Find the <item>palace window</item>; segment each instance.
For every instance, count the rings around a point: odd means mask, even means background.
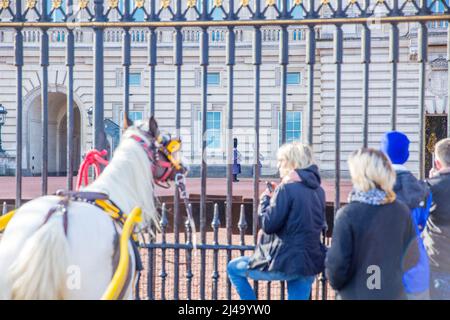
[[[209,150],[220,149],[222,148],[221,121],[221,111],[208,111],[206,121],[206,145]],[[198,123],[199,131],[198,138],[199,136],[198,144],[201,149],[202,143],[202,113],[200,110],[198,113]]]
[[[301,141],[302,133],[302,112],[298,111],[287,111],[286,118],[286,144],[294,141]],[[279,141],[279,145],[281,145],[282,136],[281,131],[281,112],[278,112],[278,121]]]
[[[210,85],[215,86],[219,86],[220,84],[220,73],[218,72],[207,73],[207,84]]]
[[[301,76],[300,72],[288,72],[287,75],[287,84],[290,85],[297,85],[301,83]]]
[[[133,72],[135,73],[130,73],[129,78],[130,86],[134,86],[137,87],[141,86],[141,73],[139,72]]]
[[[129,111],[128,114],[128,118],[132,121],[143,120],[144,112],[142,111]],[[123,125],[124,113],[122,109],[120,112],[119,123],[119,124],[122,129]]]
[[[142,84],[142,76],[141,72],[130,72],[129,77],[129,81],[130,87],[140,87]],[[119,87],[123,86],[123,70],[119,69],[117,69],[116,72],[116,87]]]

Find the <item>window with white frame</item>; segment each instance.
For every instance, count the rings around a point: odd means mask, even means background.
[[[139,72],[131,72],[129,76],[129,80],[130,86],[139,87],[141,86],[141,73]]]
[[[299,72],[288,72],[287,75],[287,85],[297,85],[301,83],[301,73]]]
[[[122,127],[123,123],[123,118],[124,116],[122,102],[113,102],[112,105],[112,120],[116,123],[121,127]],[[139,104],[134,104],[133,106],[133,110],[130,110],[128,115],[130,120],[134,121],[139,120],[143,120],[144,118],[144,113],[145,105]]]
[[[294,141],[301,141],[302,135],[302,111],[287,111],[286,116],[286,144]],[[281,112],[278,112],[278,125],[279,145],[281,145],[282,136],[281,127],[282,129],[281,122]]]
[[[300,72],[287,72],[286,75],[286,84],[290,86],[291,85],[300,85],[302,82],[302,73]],[[275,68],[275,83],[276,87],[281,85],[282,76],[280,68]]]
[[[142,111],[129,111],[128,116],[128,118],[132,121],[143,120],[144,114],[144,112]],[[122,129],[123,125],[124,114],[122,109],[120,112],[119,123],[119,125]]]
[[[222,148],[222,133],[221,135],[222,127],[222,115],[220,111],[208,111],[206,118],[206,145],[208,150],[218,150]],[[202,143],[202,112],[198,111],[198,145],[201,149]]]
[[[140,87],[142,84],[142,76],[141,72],[137,71],[131,71],[129,75],[129,81],[130,87]],[[123,70],[117,69],[116,72],[116,87],[120,87],[123,86]]]
[[[207,84],[211,86],[220,86],[220,72],[209,72],[207,75]]]

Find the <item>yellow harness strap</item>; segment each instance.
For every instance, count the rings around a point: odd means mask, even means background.
[[[128,215],[124,213],[121,213],[120,209],[115,206],[109,202],[104,200],[97,200],[96,199],[95,204],[108,214],[111,218],[122,223],[123,225],[126,222]],[[134,241],[138,240],[137,234],[133,233],[132,234],[131,236]]]
[[[129,259],[128,247],[128,243],[129,239],[132,234],[133,230],[135,224],[142,221],[141,210],[138,206],[132,210],[132,211],[128,216],[125,222],[120,239],[120,257],[118,266],[110,284],[102,297],[102,300],[116,300],[123,289],[128,273]]]
[[[16,210],[13,210],[2,216],[0,216],[0,232],[4,231],[7,225],[15,213]]]
[[[104,200],[96,200],[94,203],[104,211],[109,214],[112,219],[117,220],[123,223],[125,223],[126,218],[126,214],[121,214],[121,210],[109,202]]]

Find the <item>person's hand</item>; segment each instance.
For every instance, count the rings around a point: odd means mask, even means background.
[[[260,200],[261,200],[266,196],[272,197],[273,193],[273,190],[271,193],[267,187],[264,192],[260,195]],[[273,182],[270,182],[272,186],[272,189],[275,190],[277,186],[277,184]]]
[[[437,169],[433,167],[433,169],[432,167],[429,173],[429,177],[431,178],[437,175],[438,175],[438,171]]]
[[[291,170],[290,173],[283,178],[282,183],[299,182],[302,180],[295,170]]]

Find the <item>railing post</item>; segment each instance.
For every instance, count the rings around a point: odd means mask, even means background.
[[[186,277],[187,295],[186,299],[191,301],[192,297],[192,280],[193,276],[192,269],[192,249],[191,247],[193,243],[192,242],[192,231],[191,224],[189,219],[188,217],[185,221],[185,240],[186,244],[188,247],[186,250]],[[191,204],[188,204],[189,207],[192,213],[192,208]]]
[[[166,249],[162,247],[161,252],[161,271],[159,275],[161,279],[161,300],[166,300],[166,279],[168,275],[166,272]],[[166,233],[168,224],[167,211],[166,205],[164,202],[162,205],[161,212],[161,216],[160,225],[162,236],[162,245],[166,245]]]
[[[201,97],[202,119],[202,124],[201,173],[200,209],[200,223],[201,243],[206,244],[206,193],[207,171],[207,150],[206,139],[207,131],[206,120],[208,107],[207,94],[208,89],[207,79],[209,60],[209,42],[208,27],[201,27],[200,46],[200,59],[202,83]],[[206,253],[204,249],[201,249],[201,263],[200,286],[200,299],[205,299],[205,283]],[[209,21],[210,19],[208,11],[208,4],[206,0],[202,2],[202,11],[199,20],[204,21]]]
[[[308,72],[308,130],[307,141],[308,145],[313,146],[313,142],[314,108],[314,77],[315,55],[316,44],[315,37],[315,29],[314,25],[309,25],[308,28],[306,44],[306,61]],[[315,1],[311,0],[312,4],[310,4],[310,12],[314,10],[314,2]]]
[[[49,43],[48,28],[41,28],[41,44],[40,61],[42,69],[41,70],[41,122],[42,126],[41,165],[41,194],[46,196],[48,189],[48,77],[49,55]],[[42,9],[41,16],[39,21],[45,23],[51,20],[48,13],[47,1],[42,1]]]
[[[392,23],[391,26],[389,48],[389,61],[391,64],[391,130],[396,130],[397,114],[397,79],[398,73],[397,69],[399,60],[399,29],[397,23]]]
[[[343,33],[341,24],[337,24],[335,27],[335,31],[333,39],[333,45],[335,69],[335,190],[334,213],[335,215],[340,206],[340,169],[341,153],[340,155],[341,147],[341,134],[340,136],[341,127],[341,73],[343,58]],[[342,6],[342,1],[338,0],[336,13],[336,17],[343,17]],[[323,300],[327,294],[325,278],[323,281],[324,285],[322,288],[323,291],[322,296]]]
[[[175,87],[176,92],[175,97],[175,120],[176,136],[180,137],[181,123],[181,94],[182,76],[183,54],[183,42],[182,27],[175,27],[174,44],[174,64],[176,68],[175,73]],[[175,243],[179,245],[179,231],[180,209],[180,197],[178,188],[175,188],[174,201],[174,231]],[[174,299],[179,300],[179,263],[180,253],[179,249],[175,249],[174,254]],[[173,21],[181,21],[185,20],[182,11],[182,5],[181,0],[176,0],[176,12]]]
[[[368,134],[369,120],[368,122],[369,114],[369,75],[371,55],[371,32],[367,24],[364,24],[361,33],[361,61],[363,65],[363,93],[362,91],[363,100],[363,146],[366,147],[368,146]]]
[[[123,72],[123,86],[124,84],[123,93],[123,111],[124,117],[129,118],[130,102],[130,77],[131,55],[131,43],[130,28],[126,26],[123,30],[123,45],[122,60]],[[123,15],[121,21],[126,22],[131,22],[130,7],[130,0],[124,0],[124,8]]]
[[[218,297],[218,293],[219,273],[218,269],[219,264],[218,263],[219,253],[218,249],[214,249],[213,256],[213,262],[212,285],[213,283],[212,290],[212,299],[217,301]],[[218,236],[220,224],[219,211],[218,203],[214,203],[214,208],[213,219],[211,225],[214,234],[214,238],[213,245],[218,247],[219,243],[219,234]]]
[[[67,187],[69,191],[73,189],[74,155],[74,142],[73,138],[74,132],[74,95],[73,91],[74,79],[75,50],[73,28],[67,28],[68,35],[67,37],[66,56],[67,78],[67,148]],[[73,14],[73,0],[67,0],[66,12],[69,20]]]
[[[448,65],[447,63],[448,69],[449,71],[450,69],[450,23],[449,21],[447,28],[447,57]],[[447,99],[447,137],[449,137],[450,139],[450,97],[448,98]],[[447,83],[448,91],[450,94],[450,72],[446,72],[448,73],[447,78]]]
[[[286,143],[286,126],[287,104],[287,66],[289,62],[289,36],[286,25],[281,26],[280,41],[279,61],[281,68],[280,98],[281,126],[281,142],[282,144]],[[282,0],[283,7],[280,14],[278,18],[283,19],[290,19],[291,15],[289,14],[287,6],[288,4],[288,0]]]
[[[150,26],[149,31],[149,41],[148,45],[149,57],[148,63],[150,67],[149,100],[150,116],[155,116],[155,74],[157,62],[157,37],[156,28]],[[157,1],[150,1],[150,12],[147,18],[147,21],[158,21],[160,20],[156,13],[155,2]]]
[[[420,63],[419,76],[419,113],[420,130],[419,137],[419,153],[420,179],[425,179],[425,93],[426,79],[425,81],[426,73],[426,65],[428,58],[427,50],[428,48],[428,31],[427,26],[425,22],[421,22],[419,28],[418,41],[419,45],[418,58],[418,62]],[[424,4],[426,7],[426,3],[424,0]]]
[[[228,246],[232,244],[232,218],[233,196],[232,167],[233,169],[233,120],[234,98],[234,73],[236,44],[235,33],[235,28],[231,26],[228,28],[226,48],[227,52],[226,57],[226,61],[228,72],[228,91],[227,100],[228,104],[227,139],[227,170],[226,174],[227,184],[226,207],[226,219],[227,241]],[[234,11],[234,1],[229,1],[229,9],[228,20],[233,21],[236,17]],[[231,301],[231,283],[228,277],[226,277],[227,295],[227,299]],[[227,250],[227,263],[231,260],[232,255],[231,250]]]
[[[23,39],[22,28],[18,27],[15,30],[15,42],[14,46],[15,54],[16,78],[16,97],[17,105],[16,128],[16,192],[15,207],[17,208],[21,206],[22,194],[22,140],[23,134],[22,130],[23,110],[23,66],[24,62],[23,51]],[[23,22],[24,20],[22,13],[22,6],[21,1],[15,1],[16,12],[13,21],[16,22]]]
[[[104,130],[104,36],[102,27],[94,27],[94,81],[94,114],[93,137],[93,145],[96,150],[103,150],[106,146],[106,136]],[[104,11],[103,0],[94,0],[94,18],[95,22],[103,22],[107,20],[103,13]]]
[[[253,166],[253,185],[252,220],[252,227],[253,241],[256,246],[257,241],[258,225],[259,186],[260,174],[259,170],[260,142],[259,136],[260,128],[260,72],[262,60],[262,51],[261,30],[260,26],[255,26],[254,28],[252,50],[253,48],[254,82],[254,122],[255,130],[254,137],[255,141],[254,145]],[[255,1],[255,8],[253,18],[255,20],[262,19],[261,9],[259,1]],[[254,290],[257,298],[259,294],[259,286],[257,281],[254,281]]]

